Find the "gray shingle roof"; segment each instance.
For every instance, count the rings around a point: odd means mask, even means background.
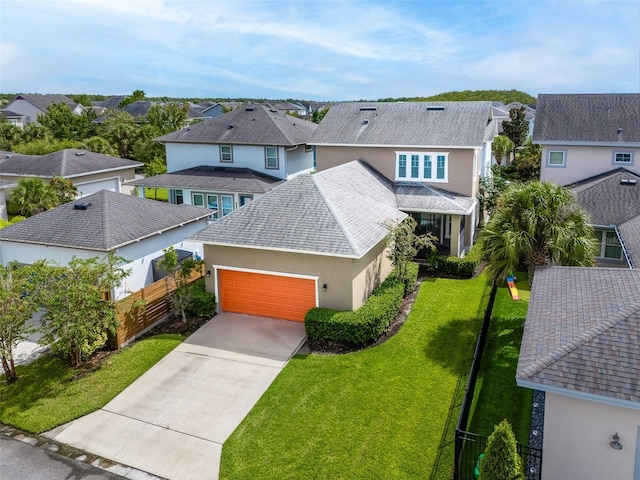
[[[640,305],[638,294],[640,290],[640,271],[610,268],[547,267],[536,269],[522,342],[516,377],[519,381],[526,381],[540,386],[541,391],[548,387],[557,388],[629,402],[640,403]]]
[[[295,146],[308,143],[317,125],[311,122],[278,112],[262,105],[249,105],[216,117],[208,119],[184,129],[156,138],[157,141],[169,143],[176,142],[185,143],[234,144]]]
[[[232,245],[360,258],[384,238],[388,231],[382,224],[389,221],[400,221],[407,216],[388,203],[394,198],[389,185],[383,183],[380,175],[361,162],[354,161],[313,175],[305,174],[298,176],[238,210],[214,223],[194,236],[193,240],[216,244]]]
[[[394,185],[394,191],[398,208],[408,211],[423,211],[446,214],[453,214],[466,215],[470,214],[476,204],[476,199],[464,196],[443,190],[421,183],[398,183]]]
[[[618,168],[609,172],[589,178],[571,185],[575,193],[580,206],[590,214],[592,225],[620,225],[633,218],[640,215],[640,176],[622,168]],[[626,180],[635,180],[637,184],[621,183]]]
[[[455,147],[482,146],[491,116],[491,102],[350,102],[333,104],[308,143],[322,145],[373,145],[396,146],[448,146]]]
[[[65,204],[56,208],[28,218],[11,226],[0,229],[0,240],[101,251],[111,251],[120,247],[206,217],[211,214],[211,210],[187,205],[174,205],[109,191],[103,190],[78,200]],[[73,208],[76,203],[91,204],[85,211]]]
[[[264,193],[281,184],[282,180],[245,168],[200,166],[197,167],[160,175],[135,180],[127,183],[131,185],[149,187],[182,188],[201,189],[209,191],[218,191],[252,193]]]
[[[130,160],[77,149],[66,149],[45,155],[24,155],[9,153],[9,158],[0,158],[0,171],[2,175],[10,176],[33,176],[49,178],[54,175],[69,178],[98,172],[119,170],[138,167],[144,164]]]
[[[533,135],[533,141],[538,143],[553,142],[568,142],[585,143],[598,142],[614,144],[640,143],[640,94],[627,94],[539,94],[536,109],[536,118]]]
[[[21,99],[25,100],[35,106],[40,110],[44,112],[54,103],[66,103],[70,108],[74,108],[77,105],[74,101],[65,95],[57,94],[19,94],[13,101]]]

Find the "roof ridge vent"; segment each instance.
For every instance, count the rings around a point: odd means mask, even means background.
[[[444,111],[445,109],[445,107],[443,106],[428,106],[427,109],[427,111]]]
[[[80,203],[75,203],[73,207],[74,210],[85,210],[92,204],[89,202],[82,202]]]
[[[247,107],[246,106],[245,111],[254,111],[254,108],[252,107]]]
[[[79,151],[81,152],[76,152],[75,155],[78,156],[84,156],[87,154],[83,151]]]
[[[637,184],[637,180],[633,179],[624,178],[620,179],[620,185],[628,185],[633,186]]]
[[[376,111],[377,109],[377,107],[373,106],[364,106],[360,108],[360,111]]]

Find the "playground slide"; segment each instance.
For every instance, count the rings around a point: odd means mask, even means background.
[[[519,293],[517,288],[515,284],[515,280],[516,280],[513,274],[511,274],[506,277],[508,287],[513,300],[519,300]]]

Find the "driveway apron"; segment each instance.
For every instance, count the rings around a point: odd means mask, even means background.
[[[167,479],[218,479],[222,445],[263,394],[304,340],[305,332],[302,323],[230,313],[222,313],[217,315],[100,410],[56,428],[44,434],[55,440]]]

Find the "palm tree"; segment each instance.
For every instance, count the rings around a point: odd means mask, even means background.
[[[45,211],[55,207],[59,204],[56,194],[41,178],[34,177],[20,180],[17,186],[10,195],[9,202],[15,206],[20,214],[27,216],[31,216]]]
[[[574,193],[571,189],[546,182],[532,182],[511,185],[500,198],[495,212],[480,236],[481,247],[488,264],[486,269],[493,279],[503,278],[511,272],[523,267],[527,268],[531,281],[536,266],[553,265],[582,266],[593,266],[596,252],[596,242],[593,229],[589,223],[588,214],[578,206]]]
[[[501,165],[502,159],[510,153],[514,149],[514,145],[512,141],[507,137],[503,135],[498,135],[493,139],[492,144],[492,150],[494,154],[496,161],[497,165]]]

